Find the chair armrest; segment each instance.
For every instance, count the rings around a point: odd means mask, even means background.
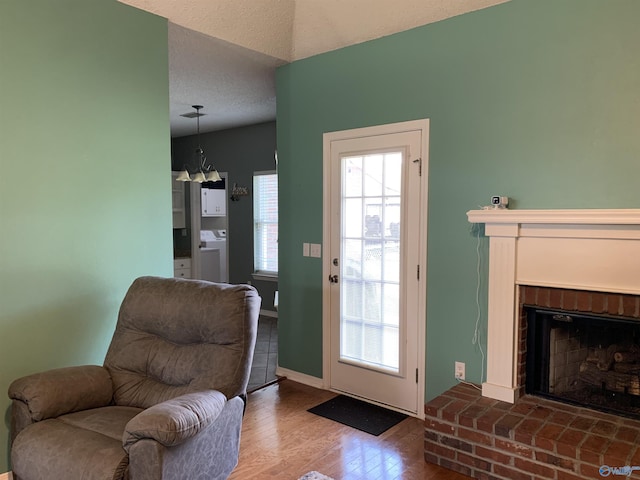
[[[51,370],[26,376],[13,381],[9,387],[9,396],[12,400],[24,402],[28,408],[32,421],[38,421],[77,411],[105,406],[110,404],[113,396],[113,388],[110,375],[104,367],[98,366],[78,366]]]
[[[220,414],[228,399],[219,391],[209,390],[186,394],[155,405],[139,413],[127,423],[123,437],[123,446],[128,453],[130,445],[142,439],[152,439],[165,446],[172,446],[177,445],[192,437],[213,423]]]

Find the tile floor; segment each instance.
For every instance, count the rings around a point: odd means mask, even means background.
[[[259,388],[276,380],[277,354],[278,347],[277,324],[277,318],[262,315],[259,317],[258,332],[249,383],[247,389],[249,393]]]

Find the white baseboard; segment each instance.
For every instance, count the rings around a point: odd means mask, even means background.
[[[278,318],[278,312],[274,311],[261,309],[260,311],[260,315],[269,317]],[[2,480],[1,477],[0,480]]]
[[[12,480],[13,477],[11,472],[8,472],[0,474],[0,480]]]
[[[325,389],[324,383],[323,379],[287,369],[278,366],[276,369],[276,376],[283,377],[305,385],[311,386],[320,389]]]

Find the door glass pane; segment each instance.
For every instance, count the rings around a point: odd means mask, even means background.
[[[385,300],[384,305],[384,314],[385,322],[388,326],[399,328],[400,313],[399,292],[399,284],[389,282],[383,285],[383,296]]]
[[[362,195],[362,157],[347,157],[343,159],[344,167],[344,173],[343,177],[344,183],[344,197],[351,197],[360,198]]]
[[[392,195],[399,196],[401,188],[401,174],[402,156],[400,152],[385,155],[385,195]]]
[[[375,324],[378,325],[381,323],[381,306],[382,302],[381,295],[381,284],[377,282],[363,282],[363,296],[365,300],[363,311],[363,319],[367,325]]]
[[[401,222],[402,152],[390,152],[342,158],[341,267],[340,360],[399,372],[400,342],[400,248]]]
[[[346,211],[345,212],[346,217],[345,220],[345,236],[348,238],[359,238],[362,234],[362,202],[360,198],[345,198]]]
[[[381,181],[383,176],[383,155],[368,155],[363,157],[363,164],[362,169],[364,174],[363,178],[364,192],[365,196],[378,196],[382,194],[383,186]]]

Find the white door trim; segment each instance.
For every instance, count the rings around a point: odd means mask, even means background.
[[[190,188],[190,206],[191,246],[191,279],[201,279],[201,273],[200,239],[201,221],[201,184],[192,181],[189,186]]]
[[[331,205],[331,183],[330,179],[331,165],[331,142],[338,140],[420,130],[422,142],[422,174],[424,178],[421,183],[420,200],[423,213],[420,220],[420,288],[423,293],[419,300],[419,312],[422,318],[418,323],[418,409],[416,417],[424,419],[425,377],[426,347],[426,299],[427,277],[427,219],[428,171],[429,119],[416,120],[327,133],[323,134],[323,250],[327,253],[331,240],[331,219],[329,214]],[[323,362],[323,388],[331,390],[331,305],[330,284],[328,280],[331,270],[331,260],[330,255],[325,254],[323,260],[322,278]]]

